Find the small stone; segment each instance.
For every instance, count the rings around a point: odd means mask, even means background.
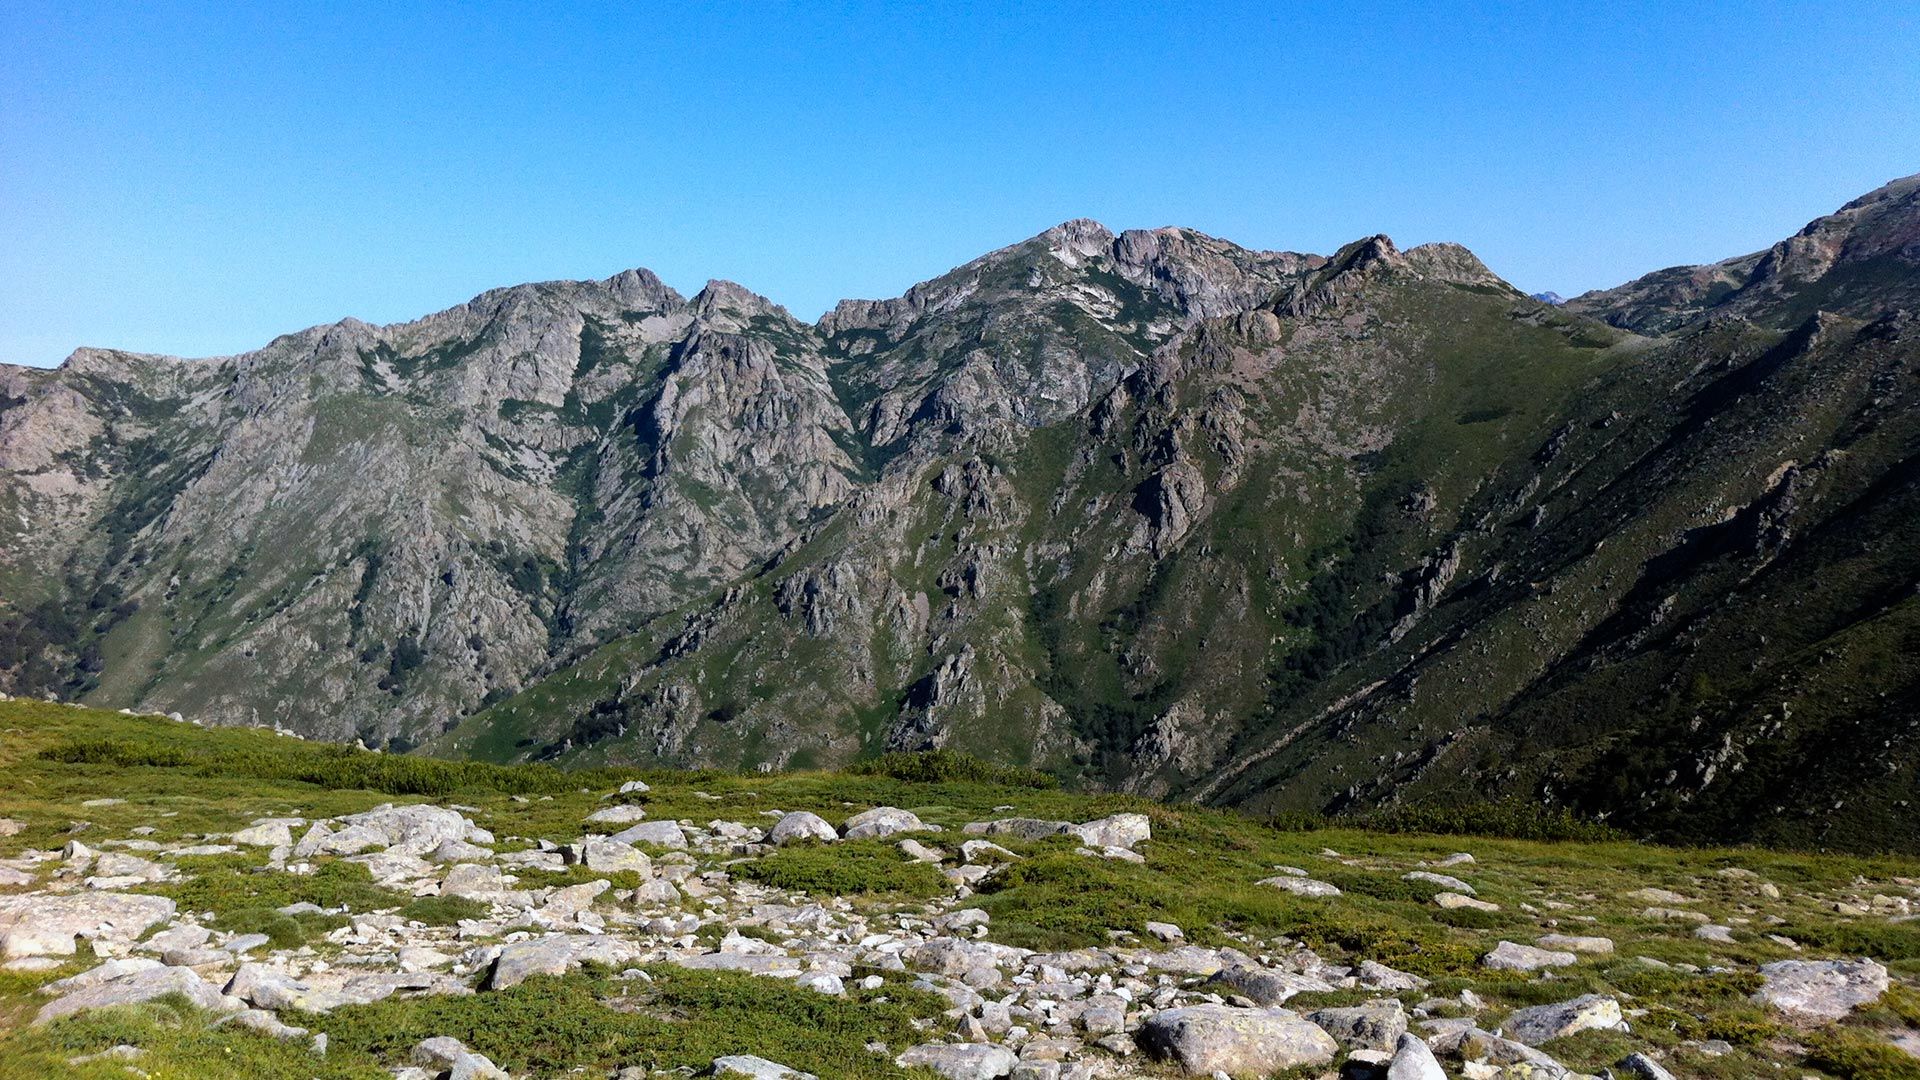
[[[1609,938],[1597,936],[1582,936],[1555,934],[1548,934],[1537,939],[1536,944],[1543,949],[1590,954],[1611,954],[1614,950],[1614,942]]]
[[[1682,909],[1658,907],[1648,907],[1640,912],[1641,917],[1657,921],[1678,921],[1704,924],[1710,921],[1709,916],[1700,912]]]
[[[1276,888],[1302,897],[1321,898],[1340,896],[1341,890],[1329,883],[1309,878],[1283,875],[1261,879],[1255,884]]]
[[[928,846],[916,840],[910,838],[902,840],[898,844],[898,849],[910,859],[920,862],[933,863],[937,864],[943,861],[945,857],[944,853]]]
[[[1414,871],[1403,875],[1403,880],[1437,885],[1451,892],[1471,897],[1477,895],[1475,889],[1469,884],[1458,878],[1428,871]]]

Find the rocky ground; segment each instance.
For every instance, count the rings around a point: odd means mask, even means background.
[[[1786,1066],[1843,1077],[1904,1076],[1920,1068],[1919,927],[1920,865],[1755,851],[1678,851],[1638,845],[1284,831],[1230,815],[991,783],[829,775],[579,774],[421,763],[314,747],[273,736],[18,702],[0,705],[10,786],[0,797],[0,1076],[104,1076],[905,1076],[1053,1078],[1289,1075],[1370,1078],[1777,1075]],[[288,779],[324,754],[355,787]],[[450,777],[459,790],[426,800],[380,789],[439,786]]]

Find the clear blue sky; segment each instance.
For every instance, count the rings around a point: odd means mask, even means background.
[[[0,361],[52,364],[81,343],[193,355],[243,351],[284,332],[350,315],[381,323],[412,318],[498,285],[647,266],[687,293],[711,276],[735,279],[811,319],[840,296],[883,296],[1068,217],[1093,216],[1116,228],[1185,224],[1250,246],[1326,252],[1362,234],[1464,242],[1520,287],[1574,293],[1661,267],[1754,251],[1889,178],[1920,170],[1920,7],[1910,3],[1312,4],[1210,3],[943,5],[913,13],[893,4],[112,4],[10,0],[0,7]]]

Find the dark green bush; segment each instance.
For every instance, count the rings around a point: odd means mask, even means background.
[[[490,912],[490,905],[467,897],[449,896],[431,896],[416,899],[400,909],[397,914],[406,919],[430,925],[453,925],[462,920],[484,919]]]
[[[946,750],[920,752],[896,752],[853,765],[847,771],[856,775],[881,776],[908,782],[925,783],[971,783],[1035,789],[1049,789],[1057,786],[1058,780],[1049,774],[1029,768],[991,763],[964,753]]]
[[[1401,834],[1464,835],[1544,841],[1608,842],[1631,839],[1626,833],[1605,824],[1581,818],[1565,808],[1545,808],[1529,802],[1510,801],[1465,804],[1454,806],[1423,806],[1403,807],[1342,819],[1341,824],[1374,831]]]

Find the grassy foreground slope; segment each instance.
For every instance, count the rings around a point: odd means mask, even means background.
[[[1049,789],[1035,775],[948,757],[887,758],[865,773],[565,772],[372,754],[246,730],[220,730],[60,705],[11,701],[0,704],[0,815],[22,827],[0,841],[0,861],[34,867],[29,884],[0,888],[0,896],[80,888],[59,877],[58,862],[20,859],[77,840],[103,850],[138,834],[175,877],[131,889],[171,896],[218,930],[258,930],[310,958],[340,951],[348,917],[390,911],[424,927],[461,920],[463,941],[484,944],[487,924],[446,896],[420,898],[373,884],[357,863],[319,856],[309,875],[268,868],[264,851],[169,856],[174,848],[218,842],[260,817],[335,817],[395,801],[457,806],[498,837],[503,852],[536,838],[568,843],[622,781],[644,778],[647,821],[768,823],[767,811],[811,810],[834,824],[872,806],[899,806],[944,829],[919,839],[950,848],[964,823],[1011,816],[1084,821],[1123,810],[1147,813],[1154,831],[1141,864],[1084,856],[1067,840],[996,837],[1013,858],[957,901],[989,912],[988,940],[1039,950],[1155,945],[1146,934],[1148,921],[1177,924],[1194,944],[1281,955],[1302,944],[1337,964],[1376,960],[1431,982],[1396,996],[1429,1016],[1472,1015],[1489,1028],[1512,1009],[1600,992],[1620,999],[1633,1031],[1589,1031],[1545,1044],[1567,1066],[1592,1073],[1637,1050],[1655,1055],[1680,1077],[1781,1075],[1782,1067],[1845,1078],[1914,1077],[1920,1068],[1889,1044],[1920,1021],[1920,923],[1908,922],[1920,860],[1734,849],[1678,849],[1611,839],[1524,840],[1333,828]],[[454,1034],[517,1076],[610,1075],[620,1067],[703,1069],[720,1054],[755,1053],[826,1077],[911,1076],[865,1046],[937,1040],[956,1026],[947,1000],[890,971],[881,986],[829,997],[775,978],[652,964],[639,982],[592,969],[465,996],[396,996],[300,1020],[331,1039],[324,1059],[299,1040],[276,1041],[164,1001],[32,1025],[44,985],[96,965],[83,954],[48,970],[0,970],[0,1077],[126,1077],[113,1059],[78,1060],[124,1044],[145,1049],[137,1064],[150,1077],[386,1077],[420,1039]],[[699,854],[699,870],[866,913],[895,913],[954,894],[940,874],[879,840]],[[1871,955],[1891,969],[1895,988],[1837,1025],[1804,1028],[1751,1002],[1760,964],[1781,959]],[[1550,933],[1610,937],[1615,951],[1538,974],[1488,971],[1480,959],[1502,940],[1529,944]],[[1469,878],[1491,911],[1439,907],[1442,886],[1404,876],[1463,850],[1475,861],[1443,870]],[[1302,897],[1257,883],[1288,865],[1341,888],[1338,898]],[[708,943],[738,926],[689,896],[682,902]],[[1288,1001],[1300,1013],[1388,995],[1340,989]],[[1726,941],[1697,937],[1694,923],[1649,912],[1679,906],[1730,930]],[[334,914],[275,921],[271,907],[308,899]],[[1162,1075],[1136,1058],[1109,1075]],[[1668,889],[1686,900],[1649,902],[1643,889]]]

